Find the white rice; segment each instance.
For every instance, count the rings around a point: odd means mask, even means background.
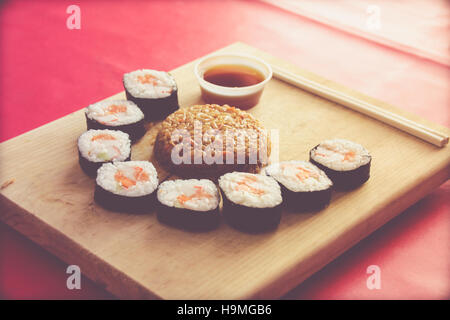
[[[127,161],[123,162],[115,161],[116,162],[103,164],[98,170],[97,173],[96,183],[104,189],[115,194],[131,197],[137,197],[150,194],[158,187],[158,179],[156,170],[152,163],[148,161]],[[119,178],[117,178],[119,174],[135,182],[135,184],[127,187],[123,186]],[[135,168],[141,168],[142,170],[137,177]],[[148,175],[148,180],[137,178],[138,177],[143,177],[144,175]]]
[[[138,122],[144,118],[144,114],[134,102],[126,100],[110,100],[106,101],[102,101],[88,106],[85,110],[86,115],[89,119],[94,120],[102,124],[110,126],[117,126],[130,124]],[[124,109],[124,111],[116,112],[112,112],[111,110],[115,105]]]
[[[274,178],[292,192],[308,192],[325,190],[331,187],[333,183],[326,175],[325,173],[316,166],[307,161],[302,161],[292,160],[273,164],[265,168],[265,172]]]
[[[342,139],[333,139],[331,140],[327,140],[323,142],[315,149],[311,151],[311,158],[318,163],[333,170],[342,171],[347,171],[356,169],[370,162],[371,157],[368,151],[361,145],[354,142]]]
[[[125,74],[123,79],[125,88],[133,97],[140,98],[147,98],[154,99],[169,97],[176,88],[176,84],[172,76],[166,72],[146,69],[141,69]],[[141,81],[147,77],[151,77],[149,83],[144,83]]]
[[[128,134],[117,130],[96,130],[92,129],[83,133],[78,140],[78,147],[83,157],[91,162],[106,162],[114,160],[123,161],[130,155],[131,149],[131,143]],[[95,139],[95,137],[102,134],[111,135],[115,140]]]
[[[219,204],[219,195],[217,187],[211,180],[205,179],[189,179],[187,180],[171,180],[163,182],[158,189],[157,196],[159,201],[163,204],[170,207],[183,208],[198,211],[208,211],[216,209]],[[210,197],[206,196],[200,197],[196,196],[200,189],[202,193],[210,194]],[[189,200],[181,201],[180,196],[190,198]]]
[[[276,180],[268,176],[257,174],[253,174],[242,172],[232,172],[224,175],[219,178],[219,186],[224,192],[226,197],[233,203],[249,207],[262,208],[274,207],[278,205],[282,202],[281,190],[279,185]]]

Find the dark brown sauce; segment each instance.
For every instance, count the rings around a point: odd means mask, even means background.
[[[259,71],[250,67],[242,65],[217,65],[207,70],[204,74],[204,79],[209,82],[216,85],[227,87],[244,87],[253,85],[257,84],[261,82],[265,79],[264,75]]]

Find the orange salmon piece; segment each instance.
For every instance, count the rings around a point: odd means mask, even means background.
[[[248,191],[252,193],[257,195],[261,195],[265,193],[265,191],[254,187],[250,185],[249,184],[249,183],[258,181],[258,179],[256,177],[252,176],[248,175],[250,176],[245,176],[243,180],[236,183],[238,184],[235,189],[236,190],[240,191],[238,190]]]
[[[148,181],[149,179],[149,177],[147,173],[143,171],[144,170],[140,167],[134,167],[134,176],[137,181]]]
[[[246,175],[244,179],[245,180],[249,182],[256,182],[258,181],[257,177],[250,175]]]
[[[191,197],[187,196],[183,194],[182,194],[178,196],[177,199],[181,204],[183,204],[188,201],[191,200]]]
[[[318,156],[326,157],[326,155],[325,154],[316,152],[315,155],[320,155]]]
[[[185,194],[182,194],[177,197],[177,200],[182,204],[184,204],[186,202],[195,198],[212,198],[212,195],[208,193],[203,191],[203,187],[199,186],[194,186],[195,190],[196,189],[195,193],[190,196],[186,196]]]
[[[302,181],[310,176],[311,173],[312,172],[306,169],[301,167],[297,167],[297,168],[300,172],[299,171],[296,175],[298,179]]]
[[[140,83],[145,84],[149,84],[156,85],[157,78],[155,76],[148,74],[143,75],[145,76],[138,76],[137,78]]]
[[[355,156],[355,152],[351,151],[349,151],[344,154],[344,159],[341,161],[346,161],[353,160]]]
[[[132,186],[136,185],[136,181],[133,180],[125,176],[122,171],[118,170],[115,175],[114,177],[116,181],[120,183],[123,187],[127,189]]]
[[[116,140],[116,138],[109,134],[101,134],[97,135],[91,138],[91,141],[100,140]]]
[[[108,106],[107,110],[106,115],[109,115],[119,113],[125,112],[127,111],[127,107],[124,105],[117,105],[113,104],[113,105]]]

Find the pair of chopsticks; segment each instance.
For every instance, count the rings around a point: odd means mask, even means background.
[[[396,114],[383,109],[374,105],[325,86],[301,76],[292,73],[272,65],[273,73],[274,77],[304,90],[334,102],[371,117],[389,125],[419,138],[439,147],[443,147],[448,143],[449,139],[448,135],[443,134]]]

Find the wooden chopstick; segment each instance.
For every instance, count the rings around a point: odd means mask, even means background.
[[[273,72],[273,76],[279,79],[304,90],[364,114],[428,142],[439,147],[444,147],[450,141],[448,136],[403,117],[399,115],[383,109],[377,106],[350,96],[338,91],[325,86],[301,76],[272,65]]]

